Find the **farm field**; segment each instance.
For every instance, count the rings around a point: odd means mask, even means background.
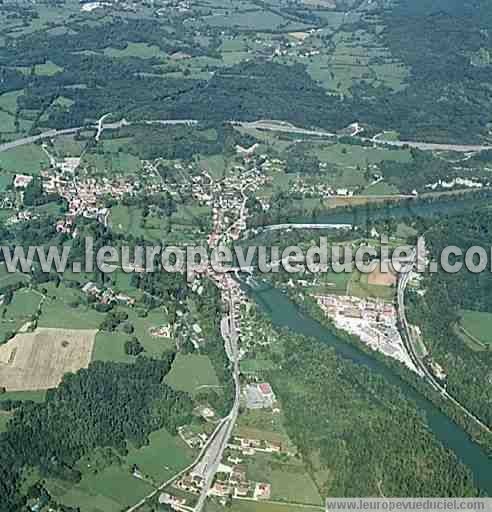
[[[380,298],[389,301],[393,300],[396,292],[396,287],[392,287],[384,285],[369,284],[369,274],[361,273],[355,270],[351,275],[351,278],[347,287],[346,294],[362,298]]]
[[[46,154],[42,150],[40,147],[34,144],[32,144],[10,149],[7,151],[0,153],[0,166],[4,171],[14,173],[28,174],[35,175],[39,174],[40,170],[49,165],[49,161]]]
[[[74,372],[89,365],[96,330],[78,330],[38,328],[31,333],[18,334],[6,343],[0,346],[0,386],[4,387],[9,391],[20,391],[49,389],[57,386],[65,373]]]
[[[190,354],[186,355],[178,354],[171,370],[165,378],[166,383],[175,389],[187,392],[193,394],[197,392],[201,386],[218,386],[219,383],[216,374],[208,357],[203,355]]]

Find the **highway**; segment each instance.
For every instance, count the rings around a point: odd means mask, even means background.
[[[261,231],[273,231],[287,229],[330,229],[349,230],[353,228],[352,224],[318,223],[287,223],[283,224],[268,225],[263,227]]]
[[[408,354],[412,361],[423,377],[433,389],[439,392],[441,396],[448,400],[469,418],[473,420],[476,424],[488,433],[492,433],[492,430],[470,411],[451,395],[447,391],[445,387],[440,382],[427,367],[421,356],[418,355],[415,349],[415,342],[406,317],[405,304],[405,291],[411,276],[411,273],[417,261],[417,251],[414,249],[411,256],[409,269],[399,275],[397,294],[397,306],[402,338]]]
[[[100,118],[96,124],[59,130],[53,129],[34,136],[26,137],[0,145],[0,153],[16,147],[33,143],[43,139],[76,133],[83,129],[95,129],[97,138],[107,129],[117,129],[127,126],[142,124],[170,125],[197,125],[201,120],[190,119],[146,120],[128,121],[124,118],[118,122],[106,123]],[[339,134],[318,129],[307,129],[297,127],[287,122],[272,120],[259,120],[250,122],[234,121],[227,121],[232,125],[246,128],[320,137],[341,138]],[[386,141],[375,138],[353,137],[357,139],[379,145],[387,145],[397,147],[406,146],[423,150],[430,150],[451,151],[465,153],[479,152],[492,149],[492,145],[467,145],[434,143],[415,141]],[[103,118],[107,117],[106,113]]]

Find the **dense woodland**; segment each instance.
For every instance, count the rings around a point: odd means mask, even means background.
[[[487,424],[492,424],[492,411],[490,405],[490,371],[492,363],[492,351],[473,352],[459,336],[456,329],[461,309],[492,312],[492,298],[491,294],[492,278],[489,259],[488,267],[482,273],[471,273],[464,266],[460,272],[452,274],[441,271],[430,275],[426,280],[426,293],[424,297],[413,297],[413,302],[411,320],[423,327],[423,335],[432,357],[442,365],[448,375],[447,382],[447,389]],[[492,244],[492,215],[488,209],[478,209],[471,213],[447,218],[432,227],[426,234],[426,241],[433,256],[438,261],[443,248],[452,245],[460,247],[464,253],[470,247],[475,245],[485,248],[489,258]]]
[[[79,458],[98,447],[112,447],[124,455],[128,440],[137,446],[145,444],[150,433],[165,426],[172,433],[179,426],[190,420],[192,402],[187,394],[175,391],[162,382],[172,365],[174,354],[168,352],[159,361],[141,357],[133,364],[96,362],[74,374],[67,374],[58,388],[48,391],[46,401],[42,403],[24,402],[17,408],[6,432],[0,435],[0,493],[2,497],[0,508],[2,512],[18,511],[23,500],[19,488],[22,469],[30,466],[38,467],[42,474],[77,481],[81,474],[73,467]]]
[[[471,496],[476,494],[469,472],[435,441],[412,404],[404,400],[397,390],[367,370],[335,357],[332,350],[317,340],[283,334],[285,341],[285,355],[281,363],[282,370],[272,374],[274,386],[282,401],[288,434],[299,448],[322,495],[341,496]]]

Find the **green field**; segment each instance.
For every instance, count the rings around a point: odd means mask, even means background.
[[[466,335],[482,349],[492,349],[492,313],[467,310],[463,310],[459,325],[464,335]]]
[[[0,153],[0,166],[4,171],[34,175],[39,174],[40,170],[41,170],[49,165],[49,161],[47,156],[39,146],[32,144],[28,145],[22,146]]]
[[[12,114],[15,114],[17,107],[17,98],[25,92],[22,90],[16,90],[18,91],[13,91],[5,93],[0,95],[0,109],[5,110]]]
[[[134,309],[122,308],[128,315],[128,321],[134,326],[134,333],[131,335],[126,334],[120,329],[114,332],[101,331],[97,333],[95,343],[92,360],[114,361],[121,362],[131,362],[135,358],[124,353],[124,343],[132,336],[136,336],[144,348],[147,356],[159,357],[164,352],[168,350],[172,350],[175,346],[173,341],[167,338],[153,337],[149,332],[149,328],[160,326],[167,323],[167,317],[162,310],[154,310],[148,313],[147,317],[139,317]]]
[[[328,273],[323,273],[319,274],[316,285],[309,288],[309,292],[316,294],[338,294],[342,295],[346,294],[348,284],[351,278],[350,274],[342,272],[340,273],[330,272]]]
[[[406,163],[411,161],[411,154],[409,150],[405,149],[389,149],[378,147],[367,146],[336,143],[338,144],[322,144],[316,145],[313,154],[317,156],[321,162],[332,163],[344,167],[355,167],[358,165],[365,170],[366,164],[377,164],[384,160],[391,160],[399,162]]]
[[[9,305],[0,307],[1,314],[0,325],[0,340],[9,332],[15,332],[27,322],[31,320],[33,315],[36,313],[41,299],[41,295],[31,290],[23,288],[15,292],[11,302]]]
[[[242,359],[240,363],[240,368],[242,373],[249,373],[256,374],[259,372],[264,371],[271,370],[275,368],[275,364],[271,360],[265,359],[259,359],[253,358],[255,359]]]
[[[80,483],[73,485],[66,481],[50,479],[46,480],[46,486],[50,493],[61,503],[67,506],[80,507],[81,512],[118,512],[136,503],[151,492],[153,487],[148,483],[132,476],[129,467],[113,465],[100,471],[86,472]]]
[[[143,447],[138,449],[130,448],[129,453],[125,459],[128,465],[136,464],[142,474],[157,483],[165,481],[188,465],[192,460],[192,450],[178,437],[173,437],[165,428],[152,433],[149,437],[149,445]]]
[[[82,329],[97,329],[104,318],[104,314],[98,312],[91,307],[84,304],[84,295],[77,289],[71,288],[61,285],[57,288],[51,283],[49,283],[44,287],[47,291],[47,297],[42,306],[42,312],[38,322],[38,327]]]
[[[26,400],[37,402],[43,402],[46,396],[46,392],[44,389],[39,391],[11,391],[1,394],[0,395],[0,401],[7,400],[23,400],[28,401]]]
[[[35,74],[39,76],[51,76],[55,74],[63,71],[63,68],[57,65],[50,61],[45,62],[47,63],[41,64],[37,64],[35,67]]]
[[[288,503],[257,502],[248,500],[244,500],[234,499],[230,508],[230,512],[304,512],[320,510],[324,510],[324,507],[313,507],[307,508],[299,503],[299,505]],[[206,508],[206,512],[216,512],[216,508],[212,506]]]
[[[303,464],[297,459],[291,458],[284,462],[274,456],[267,454],[258,454],[247,459],[247,475],[250,480],[262,482],[267,482],[271,484],[271,499],[282,501],[318,505],[322,505],[322,500],[314,483],[306,471]]]
[[[347,295],[363,298],[380,298],[384,300],[391,301],[394,299],[396,291],[395,287],[368,284],[368,273],[361,273],[355,270],[351,275],[350,281],[347,287]]]
[[[15,118],[13,115],[6,111],[2,110],[0,110],[0,131],[3,132],[13,132],[16,130],[15,123]]]
[[[261,10],[244,12],[235,12],[231,10],[229,14],[216,14],[202,18],[209,25],[217,27],[233,27],[239,29],[252,29],[257,31],[278,29],[280,25],[287,25],[289,30],[301,30],[308,26],[303,24],[290,22],[281,16],[270,11]]]
[[[54,148],[57,154],[58,155],[63,158],[66,157],[79,157],[85,144],[84,141],[75,140],[74,135],[68,135],[54,138]]]
[[[127,153],[121,152],[123,153],[114,153],[96,154],[94,153],[86,154],[83,159],[83,163],[94,170],[117,174],[136,174],[141,168],[141,161],[136,157]]]
[[[28,275],[17,272],[12,273],[7,271],[7,269],[4,263],[0,263],[0,288],[21,282],[29,281],[30,277]]]
[[[166,383],[178,390],[185,391],[192,394],[201,386],[218,386],[219,384],[216,374],[208,357],[203,355],[190,354],[186,355],[178,354],[171,370],[165,379]]]
[[[107,48],[104,50],[104,54],[109,57],[117,58],[134,57],[146,59],[155,57],[163,59],[168,56],[160,50],[158,46],[154,45],[149,45],[146,43],[137,43],[129,42],[125,49]]]

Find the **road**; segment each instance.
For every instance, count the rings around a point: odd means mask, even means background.
[[[387,145],[395,147],[401,147],[406,146],[422,150],[449,151],[460,152],[464,153],[471,152],[480,152],[486,150],[492,150],[492,145],[470,145],[450,144],[434,143],[415,141],[388,141],[372,138],[367,138],[354,136],[355,139],[379,145]],[[247,128],[258,129],[262,130],[313,136],[339,138],[340,136],[335,133],[326,131],[319,129],[307,129],[299,128],[289,123],[280,121],[264,120],[249,122],[242,122],[232,123]]]
[[[34,136],[22,138],[8,143],[0,144],[0,152],[36,142],[43,139],[76,133],[83,129],[97,129],[97,136],[107,129],[117,129],[127,126],[142,124],[171,125],[197,125],[200,120],[188,119],[152,120],[128,121],[124,119],[117,122],[104,124],[99,118],[98,124],[59,130],[50,130]],[[356,139],[374,144],[401,147],[406,146],[423,150],[432,150],[451,151],[465,153],[492,150],[492,145],[467,145],[434,143],[414,141],[386,141],[372,138],[372,139],[354,136]],[[258,120],[250,122],[229,121],[230,124],[241,127],[304,135],[324,137],[339,138],[338,134],[318,129],[306,129],[297,127],[289,123],[281,121]]]
[[[268,225],[263,227],[261,231],[273,231],[287,229],[340,229],[349,230],[353,228],[352,224],[316,223],[287,223],[283,224]]]
[[[488,433],[492,433],[492,430],[470,411],[451,395],[447,391],[446,389],[427,367],[420,355],[415,351],[415,342],[406,317],[405,304],[405,291],[411,276],[411,271],[414,267],[417,261],[417,252],[414,248],[410,260],[412,268],[405,271],[400,274],[398,282],[397,295],[397,306],[400,325],[401,335],[409,356],[416,367],[422,374],[424,379],[430,384],[433,389],[437,391],[480,427]]]
[[[235,393],[233,406],[230,413],[227,417],[217,441],[210,445],[210,448],[204,456],[206,463],[203,473],[204,478],[203,485],[198,501],[194,508],[195,512],[200,512],[203,508],[214,478],[219,466],[238,417],[240,398],[239,365],[238,332],[235,324],[234,313],[234,303],[231,295],[229,298],[229,314],[221,320],[221,333],[225,343],[226,351],[229,359],[233,365],[233,377],[235,385]]]

